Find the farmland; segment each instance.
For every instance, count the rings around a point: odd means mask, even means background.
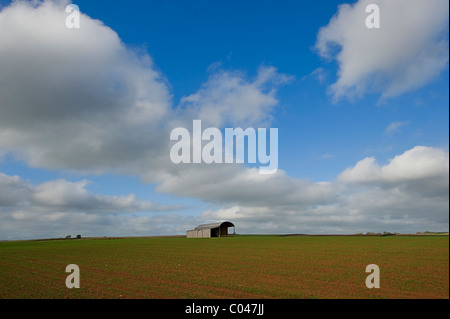
[[[203,298],[252,299],[345,298],[449,298],[449,236],[390,236],[382,237],[328,236],[324,237],[314,236],[285,237],[281,236],[237,236],[239,237],[202,239],[164,238],[84,239],[76,240],[0,242],[0,299],[33,298],[105,298],[109,299],[124,298],[190,299]],[[68,264],[77,264],[80,269],[80,289],[68,289],[65,285],[66,276],[65,269]],[[379,265],[381,289],[369,289],[365,286],[366,268],[370,264]]]

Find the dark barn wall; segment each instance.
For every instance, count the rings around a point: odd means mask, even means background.
[[[228,227],[224,226],[220,226],[222,227],[212,228],[211,231],[211,237],[227,237],[228,235]]]
[[[224,237],[228,236],[228,227],[224,226],[221,226],[220,229],[220,237]]]
[[[219,228],[212,228],[211,231],[211,237],[219,237],[220,232]]]

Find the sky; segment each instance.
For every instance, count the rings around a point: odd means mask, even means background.
[[[74,236],[145,236],[182,234],[200,224],[228,220],[235,224],[237,234],[350,234],[370,232],[396,232],[449,231],[449,2],[444,0],[274,1],[136,1],[77,0],[12,1],[0,0],[0,240],[47,238]],[[213,127],[224,133],[226,128],[278,128],[278,171],[269,175],[260,174],[256,163],[174,164],[170,157],[172,129],[182,127],[192,132],[194,120],[201,120],[203,129]],[[68,28],[66,23],[72,12],[65,9],[72,2],[80,9],[79,28]],[[371,3],[379,7],[379,28],[368,28],[374,12],[365,10]]]

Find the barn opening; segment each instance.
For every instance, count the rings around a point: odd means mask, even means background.
[[[235,225],[230,222],[226,221],[224,222],[209,224],[198,225],[195,229],[187,231],[187,238],[200,238],[223,237],[227,237],[235,235]]]

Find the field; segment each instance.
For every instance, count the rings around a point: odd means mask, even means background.
[[[202,239],[168,238],[89,239],[75,240],[4,242],[0,243],[0,298],[114,298],[180,298],[273,299],[316,298],[449,298],[449,236],[400,236],[370,237],[336,236],[330,237],[308,236],[237,236],[239,237]],[[68,264],[77,264],[80,269],[81,289],[68,289],[65,285],[66,276],[65,269]],[[377,264],[380,269],[380,289],[368,289],[364,283],[368,274],[365,270],[368,264]]]

